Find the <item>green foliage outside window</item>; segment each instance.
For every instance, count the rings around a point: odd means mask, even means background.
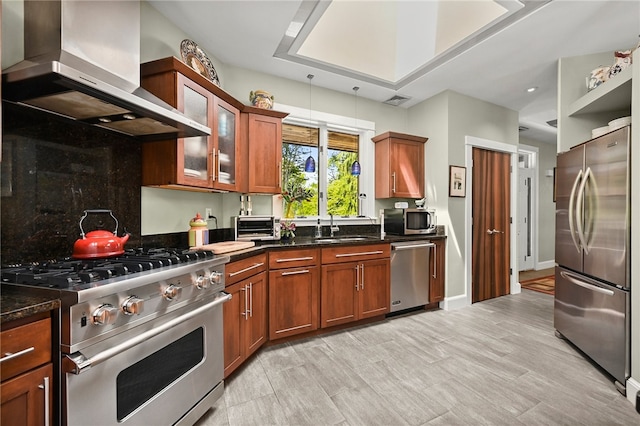
[[[282,175],[283,201],[285,216],[288,211],[297,217],[319,215],[319,202],[318,195],[320,190],[326,194],[327,206],[327,214],[332,214],[338,216],[356,216],[358,212],[358,178],[351,175],[351,166],[358,158],[358,153],[345,150],[328,148],[327,182],[319,186],[318,181],[318,170],[312,174],[304,171],[305,162],[311,155],[319,168],[318,147],[305,144],[299,144],[283,141],[282,157],[283,165]]]

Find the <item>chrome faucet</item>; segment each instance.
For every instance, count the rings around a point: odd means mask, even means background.
[[[335,232],[339,231],[339,227],[336,225],[334,225],[334,223],[333,214],[330,214],[330,237],[333,238],[334,236],[334,232]]]

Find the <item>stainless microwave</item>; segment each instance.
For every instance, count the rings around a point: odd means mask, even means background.
[[[384,209],[384,229],[385,233],[393,235],[403,235],[436,234],[436,217],[434,209],[416,208],[406,208],[402,209]]]
[[[235,216],[231,218],[235,240],[243,240],[247,241],[256,240],[280,240],[280,219],[274,216],[256,215],[248,215],[246,216]]]

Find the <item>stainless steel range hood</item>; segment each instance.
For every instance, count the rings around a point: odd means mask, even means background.
[[[145,140],[157,140],[169,138],[208,135],[212,133],[208,127],[189,118],[140,87],[140,1],[80,1],[74,0],[36,1],[24,0],[24,44],[25,60],[3,71],[2,80],[2,99]]]

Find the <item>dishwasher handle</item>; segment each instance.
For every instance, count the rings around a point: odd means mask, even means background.
[[[413,249],[422,248],[428,248],[435,247],[435,243],[423,243],[425,244],[405,245],[399,245],[397,246],[393,244],[391,245],[391,249],[397,251],[409,250]]]

